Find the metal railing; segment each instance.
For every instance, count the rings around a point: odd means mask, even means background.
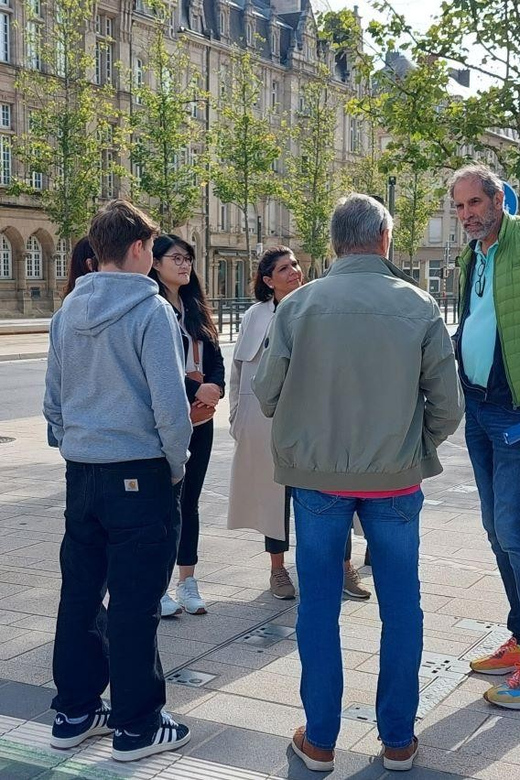
[[[458,315],[459,299],[458,295],[451,293],[436,293],[432,295],[438,304],[446,324],[453,324],[458,323]]]
[[[235,341],[239,330],[241,321],[245,312],[248,308],[256,302],[253,298],[240,297],[238,298],[210,298],[209,302],[212,307],[218,331],[221,336],[229,336],[229,342]],[[458,307],[459,301],[458,296],[451,293],[444,294],[440,293],[435,293],[433,297],[437,301],[446,324],[454,324],[458,322]]]
[[[229,334],[229,341],[233,342],[236,338],[243,315],[248,308],[256,302],[251,298],[240,297],[238,298],[210,298],[209,302],[213,309],[219,334],[224,335],[224,330]]]

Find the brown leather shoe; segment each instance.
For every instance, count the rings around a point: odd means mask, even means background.
[[[383,757],[383,765],[385,769],[396,771],[406,771],[412,769],[413,763],[418,751],[418,740],[415,736],[412,741],[408,746],[400,748],[395,748],[384,746],[382,753]]]
[[[297,729],[294,734],[291,746],[293,750],[305,764],[308,769],[312,771],[331,771],[334,767],[334,750],[328,750],[319,748],[308,743],[306,739],[305,731],[305,727],[303,726]]]

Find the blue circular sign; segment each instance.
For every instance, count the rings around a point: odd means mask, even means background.
[[[516,215],[518,211],[518,197],[514,189],[507,182],[503,182],[502,184],[505,197],[504,196],[503,210],[512,215]]]

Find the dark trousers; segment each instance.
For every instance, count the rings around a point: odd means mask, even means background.
[[[66,463],[66,528],[60,554],[62,585],[53,662],[53,670],[57,693],[52,703],[53,708],[72,718],[92,712],[99,706],[101,695],[110,681],[112,712],[109,723],[113,728],[123,728],[136,733],[158,726],[165,699],[165,684],[158,652],[156,634],[160,616],[160,599],[165,591],[174,566],[180,525],[180,485],[172,487],[169,467],[165,458],[105,464]],[[108,610],[101,604],[108,588],[110,598]]]
[[[181,566],[192,566],[198,562],[198,546],[200,530],[199,509],[199,500],[209,463],[213,440],[214,428],[213,419],[194,428],[189,445],[190,457],[186,465],[186,470],[181,497],[181,510],[182,520],[181,533],[177,559],[177,564]]]
[[[284,540],[280,540],[269,537],[265,537],[265,551],[271,554],[278,554],[287,552],[289,549],[289,531],[290,509],[291,488],[286,486],[285,491],[284,522],[285,528],[285,536]],[[351,560],[352,550],[352,543],[351,532],[347,539],[346,548],[344,558],[345,562]]]

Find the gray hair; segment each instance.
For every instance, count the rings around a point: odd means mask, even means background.
[[[453,199],[455,186],[462,180],[469,179],[475,179],[479,181],[485,194],[492,199],[497,192],[502,192],[503,188],[501,179],[492,169],[482,164],[469,164],[457,170],[452,176],[449,182],[449,190],[451,198]]]
[[[393,226],[393,219],[387,209],[379,202],[373,198],[363,194],[353,193],[347,197],[340,200],[333,214],[331,222],[331,239],[334,251],[338,257],[355,252],[367,252],[377,249],[380,245],[382,233],[387,229],[391,230]]]

